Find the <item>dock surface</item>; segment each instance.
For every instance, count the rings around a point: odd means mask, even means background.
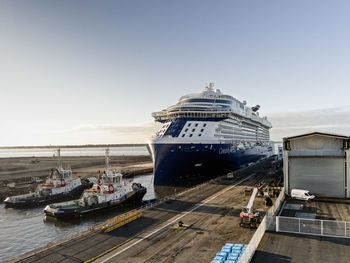
[[[277,263],[293,262],[297,263],[302,262],[314,263],[323,262],[329,262],[346,263],[350,262],[350,238],[345,238],[321,236],[304,234],[300,234],[276,232],[265,232],[265,233],[256,251],[252,261],[254,263],[276,262]],[[316,200],[303,201],[291,199],[287,197],[281,211],[281,216],[294,217],[296,211],[292,209],[288,209],[288,205],[298,205],[302,205],[302,209],[297,211],[313,214],[316,219],[339,221],[350,221],[350,202],[348,199],[328,198],[316,198]]]
[[[349,247],[350,243],[350,239],[315,236],[286,233],[266,232],[263,237],[257,250],[251,262],[254,263],[264,263],[268,262],[281,263],[287,263],[285,262],[296,263],[304,262],[313,263],[325,262],[348,263],[350,256],[350,251]]]

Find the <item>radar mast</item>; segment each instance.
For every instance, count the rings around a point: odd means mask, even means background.
[[[110,158],[109,153],[110,155],[110,149],[108,148],[106,148],[105,153],[105,161],[106,169],[107,171],[111,170],[110,163]]]
[[[58,170],[62,170],[63,169],[61,157],[61,149],[59,148],[56,150],[58,162]]]
[[[209,82],[211,83],[207,83],[206,86],[206,90],[213,90],[214,84],[215,83]]]

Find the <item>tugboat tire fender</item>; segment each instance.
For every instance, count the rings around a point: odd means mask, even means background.
[[[65,180],[62,178],[61,181],[61,187],[67,186],[66,185]]]
[[[114,188],[112,184],[111,183],[108,187],[109,193],[114,193]]]

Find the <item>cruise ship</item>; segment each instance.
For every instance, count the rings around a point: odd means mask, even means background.
[[[243,167],[262,158],[271,156],[273,152],[273,146],[269,134],[269,130],[272,126],[266,117],[260,117],[258,111],[261,106],[248,107],[246,101],[242,102],[229,95],[225,95],[219,90],[214,88],[214,83],[209,83],[203,92],[182,96],[177,104],[161,111],[152,113],[154,120],[163,124],[160,129],[148,143],[148,150],[152,156],[154,168],[154,185],[187,185]]]

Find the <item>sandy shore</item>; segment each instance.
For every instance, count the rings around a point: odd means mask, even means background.
[[[52,157],[28,157],[24,158],[0,158],[0,202],[9,195],[13,195],[25,193],[35,190],[37,184],[32,182],[32,177],[46,178],[50,173],[52,168],[57,167],[57,159]],[[113,169],[121,170],[125,176],[132,176],[142,174],[151,173],[153,168],[150,156],[112,156],[110,159],[110,163]],[[105,157],[62,157],[62,162],[71,166],[73,172],[73,176],[87,177],[96,176],[98,172],[105,170]]]

